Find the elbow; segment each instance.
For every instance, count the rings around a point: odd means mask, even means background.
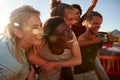
[[[28,59],[29,62],[32,62],[33,58],[32,56],[29,56]]]
[[[79,59],[79,64],[78,65],[82,64],[82,58]]]
[[[28,57],[28,61],[33,64],[34,64],[35,55],[31,55]]]
[[[82,58],[80,61],[80,64],[82,64]]]
[[[76,56],[76,60],[78,61],[78,65],[82,64],[82,58],[81,54],[78,56]]]
[[[76,59],[76,65],[78,65],[82,64],[82,58],[80,57]]]

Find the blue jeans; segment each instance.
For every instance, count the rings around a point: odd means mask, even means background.
[[[77,80],[99,80],[97,75],[95,71],[93,70],[94,71],[89,71],[84,73],[78,74],[74,74],[74,79]]]
[[[95,59],[95,67],[97,72],[99,76],[102,80],[110,80],[105,71],[101,64],[100,60],[99,60],[97,56]]]

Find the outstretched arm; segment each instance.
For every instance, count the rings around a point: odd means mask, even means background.
[[[93,11],[93,10],[96,5],[98,1],[99,0],[92,0],[92,1],[86,13],[86,14],[92,11]]]
[[[91,13],[89,12],[93,11],[94,7],[95,7],[98,1],[99,0],[92,0],[90,5],[87,11],[86,12],[81,18],[84,18],[86,14]]]

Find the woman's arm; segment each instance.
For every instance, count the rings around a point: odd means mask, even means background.
[[[86,13],[86,14],[92,12],[90,11],[94,11],[93,10],[96,5],[98,1],[99,0],[92,0],[90,5]]]
[[[33,67],[34,66],[30,66],[30,68],[28,74],[27,80],[34,80],[35,75],[35,71]]]
[[[79,46],[85,46],[90,45],[96,43],[100,43],[101,41],[102,40],[98,37],[91,37],[90,41],[89,39],[85,39],[86,35],[85,37],[84,33],[78,37],[78,40]]]
[[[99,0],[92,0],[90,5],[86,12],[81,18],[82,19],[89,13],[92,11],[93,11],[93,10],[96,5],[98,1]]]
[[[38,65],[44,68],[45,69],[50,70],[54,68],[56,68],[60,69],[62,67],[66,67],[73,66],[81,64],[82,61],[81,54],[77,39],[76,38],[74,33],[73,32],[74,39],[74,43],[72,49],[71,49],[73,56],[71,59],[65,61],[57,62],[50,62],[42,58],[38,55],[37,54],[33,54],[35,51],[32,50],[28,53],[32,55],[29,56],[29,61],[33,64],[34,64]]]

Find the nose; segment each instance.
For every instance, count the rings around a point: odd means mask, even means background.
[[[39,35],[43,36],[44,35],[44,31],[43,28],[40,28],[39,31]]]

